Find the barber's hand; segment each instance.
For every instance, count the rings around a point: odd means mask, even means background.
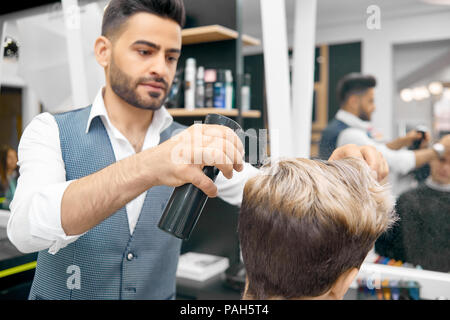
[[[440,139],[439,143],[440,143],[445,146],[446,153],[450,153],[450,134],[448,134],[444,136]]]
[[[415,130],[411,130],[404,136],[405,142],[407,147],[411,146],[417,140],[422,139],[422,133],[420,132]],[[425,137],[422,141],[420,146],[419,149],[422,149],[426,148],[431,140],[431,136],[429,132],[427,132],[429,131],[425,132]]]
[[[430,132],[427,131],[425,134],[425,136],[424,141],[423,139],[419,148],[422,149],[424,149],[428,147],[431,141],[431,136]]]
[[[387,163],[384,157],[375,147],[371,146],[358,146],[353,144],[349,144],[336,149],[330,157],[329,161],[338,160],[352,157],[361,159],[365,161],[369,166],[372,170],[374,176],[379,182],[386,178],[389,172],[389,168]]]
[[[195,124],[182,132],[156,147],[149,150],[153,176],[154,185],[166,185],[175,187],[191,183],[203,191],[209,197],[213,197],[217,196],[217,188],[212,180],[203,173],[202,169],[206,166],[215,166],[222,172],[225,177],[230,179],[233,175],[233,170],[242,171],[243,167],[244,148],[241,141],[234,131],[224,126],[216,125],[207,125]]]

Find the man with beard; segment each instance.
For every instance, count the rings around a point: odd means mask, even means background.
[[[183,0],[112,0],[105,10],[101,36],[95,41],[95,55],[98,62],[105,70],[106,84],[99,92],[91,106],[62,114],[52,115],[45,113],[36,117],[24,131],[19,148],[20,177],[15,197],[11,206],[12,213],[8,226],[8,238],[22,252],[39,252],[35,275],[29,299],[174,299],[176,271],[182,241],[158,229],[158,222],[174,187],[192,183],[210,197],[218,196],[234,205],[240,205],[245,181],[257,173],[256,169],[243,162],[243,146],[236,134],[224,126],[196,125],[186,128],[174,121],[163,105],[175,74],[182,44],[181,33],[185,18]],[[332,160],[353,157],[365,159],[378,179],[383,179],[387,174],[387,165],[381,154],[372,147],[346,146],[335,151]],[[203,166],[216,166],[221,172],[215,183],[202,172]]]
[[[348,144],[365,145],[369,145],[373,146],[382,153],[388,163],[390,171],[401,174],[405,174],[417,168],[420,168],[434,159],[438,159],[445,151],[450,149],[449,139],[443,140],[429,148],[426,147],[431,139],[428,132],[419,149],[415,151],[403,149],[410,146],[417,140],[421,138],[421,133],[414,130],[408,133],[406,136],[400,137],[388,143],[384,143],[380,142],[376,132],[370,123],[372,115],[376,108],[374,102],[374,89],[376,85],[376,80],[373,76],[354,73],[350,73],[342,78],[337,85],[337,95],[340,106],[340,109],[334,118],[323,132],[319,148],[319,158],[326,161],[337,147]]]

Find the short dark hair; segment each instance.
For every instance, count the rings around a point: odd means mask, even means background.
[[[350,73],[345,76],[338,82],[337,87],[337,97],[340,107],[344,104],[350,96],[356,94],[360,95],[365,93],[368,89],[376,87],[376,78],[370,75],[365,75],[358,73]]]
[[[132,16],[141,12],[145,12],[157,15],[164,18],[168,18],[173,20],[179,24],[183,29],[185,22],[185,10],[183,0],[111,0],[105,9],[102,25],[102,36],[109,37],[119,30],[122,25]]]

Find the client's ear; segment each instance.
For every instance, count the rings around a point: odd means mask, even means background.
[[[329,291],[329,294],[330,298],[337,300],[342,300],[346,292],[348,291],[349,287],[357,275],[359,271],[357,268],[353,268],[349,270],[340,275]]]

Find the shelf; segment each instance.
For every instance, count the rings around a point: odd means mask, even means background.
[[[182,44],[185,45],[195,44],[218,41],[237,39],[238,37],[238,32],[234,30],[218,25],[209,25],[211,26],[206,26],[191,28],[186,29],[182,30]],[[246,35],[242,35],[243,45],[253,46],[257,46],[261,44],[260,40],[253,37]]]
[[[173,117],[202,117],[207,115],[211,113],[214,113],[230,117],[238,117],[238,110],[236,109],[231,110],[227,110],[215,108],[202,108],[191,110],[187,110],[183,108],[177,108],[175,109],[167,109]],[[242,118],[261,118],[261,112],[257,110],[249,110],[251,111],[242,112]]]

